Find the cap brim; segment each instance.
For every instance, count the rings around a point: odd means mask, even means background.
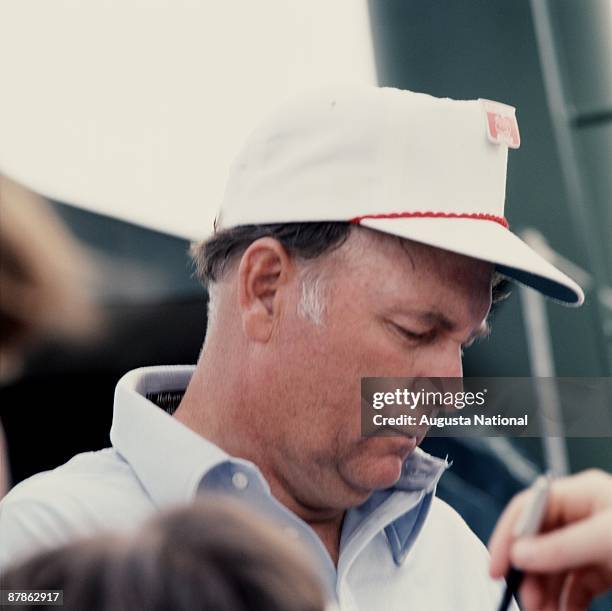
[[[584,294],[579,285],[537,253],[517,236],[499,224],[491,221],[460,218],[385,218],[383,219],[363,219],[359,224],[373,229],[495,264],[498,271],[504,275],[537,290],[548,297],[566,305],[579,306],[584,302]]]

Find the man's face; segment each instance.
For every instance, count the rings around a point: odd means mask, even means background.
[[[405,437],[362,438],[360,431],[360,380],[365,376],[423,377],[432,376],[455,377],[462,375],[462,347],[482,332],[491,301],[492,265],[430,247],[360,229],[353,232],[346,244],[323,263],[323,296],[325,307],[322,324],[316,325],[297,314],[300,288],[296,282],[294,303],[282,317],[273,349],[276,371],[278,384],[270,383],[277,400],[271,400],[269,417],[274,423],[269,440],[282,462],[283,475],[299,500],[313,507],[347,507],[364,501],[372,491],[393,485],[400,476],[403,462],[417,444],[417,440]]]

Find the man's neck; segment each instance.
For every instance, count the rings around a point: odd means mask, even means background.
[[[299,500],[299,495],[292,492],[291,486],[275,473],[273,469],[266,468],[266,465],[251,458],[246,458],[257,464],[270,487],[272,495],[281,503],[310,526],[320,539],[327,550],[333,563],[337,566],[339,554],[341,532],[345,511],[310,507]]]
[[[310,526],[320,538],[335,565],[338,561],[341,529],[345,511],[323,509],[310,507],[299,500],[299,495],[293,492],[290,483],[286,481],[274,466],[275,461],[266,456],[261,444],[253,435],[253,431],[242,431],[238,423],[234,426],[227,422],[228,415],[227,402],[225,402],[225,409],[216,409],[213,404],[214,398],[209,394],[206,398],[206,404],[201,401],[202,394],[193,389],[191,383],[173,417],[233,457],[245,459],[257,465],[270,487],[272,495],[281,503]],[[224,423],[217,422],[217,417],[220,413],[224,414]]]

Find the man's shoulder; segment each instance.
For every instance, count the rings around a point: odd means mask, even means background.
[[[38,549],[62,543],[76,537],[108,529],[114,529],[129,526],[150,513],[153,509],[151,501],[131,468],[114,450],[110,449],[79,454],[63,465],[53,470],[37,474],[15,486],[0,503],[0,568]]]
[[[459,513],[450,505],[438,497],[434,497],[428,518],[423,529],[423,534],[445,541],[448,551],[452,554],[454,550],[463,556],[468,552],[476,559],[483,563],[488,563],[489,557],[486,547],[474,533]]]
[[[474,533],[458,512],[446,502],[434,496],[429,516],[414,551],[418,554],[431,556],[432,569],[440,566],[441,558],[440,551],[443,550],[443,561],[455,579],[464,584],[471,584],[463,594],[474,599],[474,604],[479,604],[484,600],[489,600],[493,604],[500,600],[504,582],[500,580],[493,580],[489,574],[489,554],[485,545]]]
[[[460,537],[463,533],[464,536],[466,532],[471,536],[476,537],[463,518],[458,512],[458,511],[445,501],[437,496],[435,496],[432,501],[431,512],[432,519],[439,521],[451,531],[456,532]]]
[[[78,454],[62,465],[52,470],[39,473],[23,481],[12,488],[0,504],[0,510],[13,504],[35,503],[55,506],[64,501],[86,506],[91,499],[94,503],[103,502],[109,498],[109,493],[134,492],[140,491],[142,496],[147,496],[129,464],[111,447],[103,450]]]

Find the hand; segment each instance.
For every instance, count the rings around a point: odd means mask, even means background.
[[[514,527],[528,498],[529,490],[522,492],[511,501],[498,522],[489,544],[491,559],[490,574],[496,578],[504,576],[510,565],[524,571],[525,577],[520,590],[521,601],[526,609],[549,611],[560,609],[574,611],[586,609],[592,599],[612,587],[612,476],[600,470],[589,470],[576,475],[553,481],[545,515],[540,534],[515,540],[513,536]]]

